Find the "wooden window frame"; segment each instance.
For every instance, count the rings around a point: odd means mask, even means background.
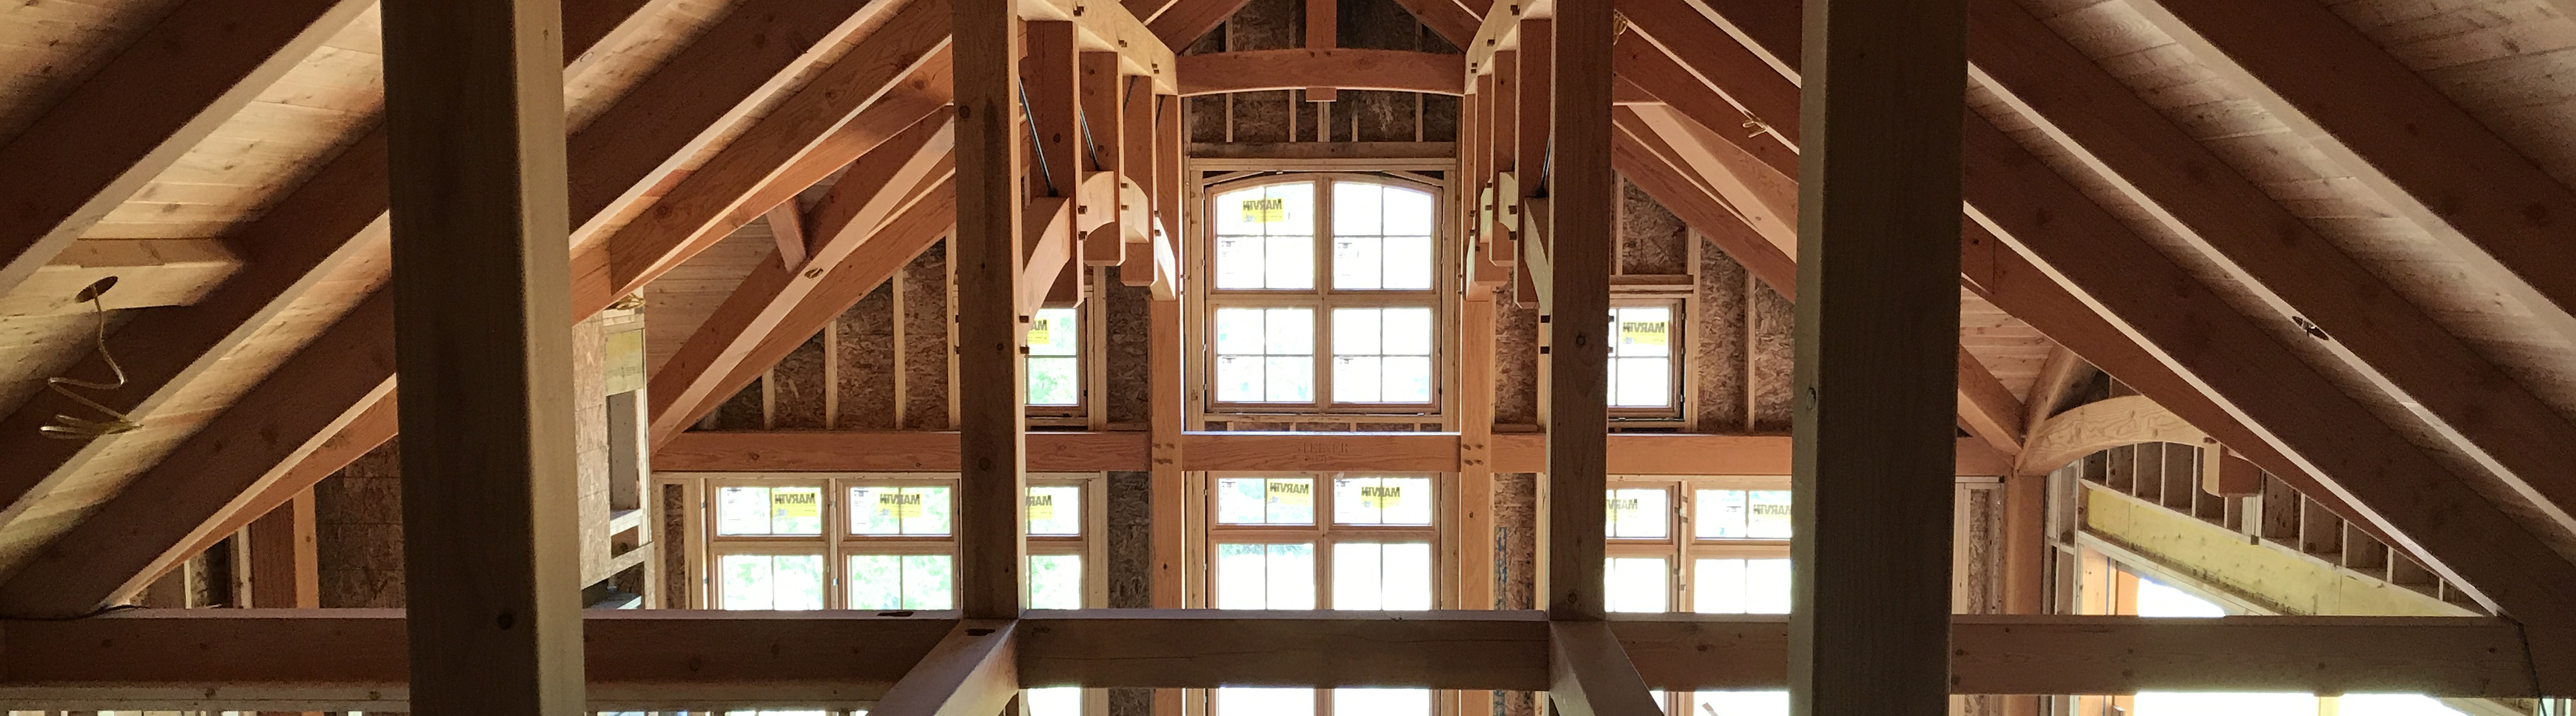
[[[848,558],[855,555],[918,554],[956,554],[956,532],[941,536],[880,536],[856,534],[846,505],[850,488],[865,486],[929,486],[950,488],[951,516],[955,516],[956,477],[955,473],[667,473],[660,476],[664,484],[695,484],[699,503],[695,523],[699,560],[689,566],[704,608],[720,608],[724,596],[715,566],[730,554],[821,554],[825,560],[825,609],[845,609],[848,603]],[[1088,609],[1107,605],[1107,485],[1104,473],[1031,473],[1029,486],[1075,486],[1080,491],[1081,534],[1072,536],[1031,535],[1027,539],[1031,556],[1073,554],[1083,557],[1083,606]],[[823,527],[819,535],[717,535],[720,514],[715,505],[723,487],[804,487],[821,486]]]
[[[1432,286],[1426,290],[1336,290],[1332,288],[1332,206],[1330,186],[1336,182],[1359,182],[1428,192],[1436,210],[1450,190],[1444,182],[1413,176],[1353,171],[1318,171],[1267,173],[1234,173],[1199,183],[1201,216],[1211,216],[1219,194],[1279,184],[1308,183],[1315,187],[1314,286],[1308,289],[1217,289],[1214,273],[1216,231],[1212,221],[1197,221],[1195,255],[1204,258],[1189,278],[1193,285],[1188,299],[1195,328],[1210,338],[1194,349],[1190,358],[1201,395],[1194,401],[1200,415],[1236,417],[1331,415],[1361,420],[1379,418],[1411,423],[1437,421],[1448,412],[1455,386],[1454,350],[1458,272],[1447,219],[1434,211],[1432,245]],[[1428,307],[1432,312],[1431,399],[1417,403],[1335,403],[1332,393],[1331,313],[1336,308],[1388,308],[1392,307]],[[1314,401],[1298,403],[1220,401],[1216,396],[1215,316],[1218,308],[1279,308],[1306,307],[1314,311]]]
[[[1207,587],[1202,596],[1206,603],[1195,606],[1212,608],[1218,599],[1217,556],[1218,544],[1310,544],[1314,551],[1315,603],[1318,609],[1332,609],[1331,546],[1343,543],[1391,543],[1420,541],[1431,546],[1430,582],[1434,609],[1455,609],[1457,598],[1453,580],[1447,579],[1454,539],[1444,518],[1444,506],[1454,499],[1455,474],[1371,471],[1296,472],[1212,471],[1204,473],[1195,481],[1205,525],[1199,536],[1201,563],[1194,566]],[[1428,479],[1432,488],[1431,522],[1425,525],[1335,525],[1332,516],[1335,478],[1388,477]],[[1311,507],[1315,519],[1307,525],[1255,525],[1227,524],[1218,521],[1219,479],[1304,478],[1313,480]],[[1431,689],[1427,716],[1447,716],[1454,713],[1456,699],[1446,696],[1449,690]],[[1332,716],[1332,687],[1310,688],[1314,698],[1314,716]],[[1200,713],[1215,714],[1214,689],[1193,689]]]

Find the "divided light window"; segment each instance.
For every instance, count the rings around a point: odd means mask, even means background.
[[[707,547],[711,606],[734,610],[941,610],[954,608],[955,478],[948,475],[888,475],[838,478],[721,480],[709,485],[711,522]],[[1027,490],[1028,586],[1031,609],[1082,609],[1095,581],[1085,579],[1084,556],[1092,550],[1088,537],[1096,477],[1032,476]]]
[[[1438,385],[1436,203],[1430,190],[1387,180],[1331,175],[1218,190],[1211,201],[1213,266],[1208,303],[1215,340],[1211,371],[1214,403],[1223,408],[1263,411],[1313,409],[1424,413],[1436,407]]]
[[[1429,475],[1325,474],[1214,477],[1213,522],[1208,529],[1213,558],[1213,606],[1222,609],[1278,609],[1427,610],[1437,606],[1437,509],[1434,481]],[[1433,716],[1432,691],[1423,688],[1268,688],[1224,687],[1212,690],[1213,716]]]
[[[1790,497],[1785,478],[1701,478],[1681,480],[1625,480],[1614,477],[1607,495],[1605,596],[1609,612],[1788,613],[1790,606]],[[1667,713],[1736,716],[1788,716],[1786,691],[1711,691],[1653,693]]]

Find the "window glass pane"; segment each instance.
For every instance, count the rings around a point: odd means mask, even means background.
[[[1606,559],[1605,584],[1606,610],[1614,612],[1663,612],[1669,610],[1669,573],[1666,561],[1661,558],[1615,557]]]
[[[1788,613],[1790,598],[1789,559],[1702,558],[1694,561],[1693,611],[1704,613]]]
[[[1428,478],[1386,477],[1347,477],[1335,479],[1334,507],[1335,523],[1361,525],[1429,525],[1433,495],[1432,481]]]
[[[1746,538],[1746,495],[1743,490],[1696,490],[1695,505],[1695,537],[1714,539]]]
[[[920,486],[903,487],[887,486],[858,486],[850,489],[850,505],[853,533],[863,535],[947,535],[950,529],[951,488]]]
[[[2464,713],[2434,698],[2415,694],[2348,694],[2341,697],[2337,706],[2337,716],[2458,716]]]
[[[1383,254],[1382,238],[1371,235],[1337,234],[1334,238],[1334,271],[1333,288],[1340,290],[1375,290],[1383,287],[1381,279]]]
[[[1610,404],[1619,407],[1662,408],[1671,406],[1673,398],[1672,375],[1673,309],[1667,305],[1653,306],[1620,306],[1613,309],[1613,331],[1617,338],[1612,346],[1608,392]]]
[[[1431,308],[1402,307],[1398,308],[1340,308],[1333,311],[1334,399],[1338,402],[1427,402],[1431,400],[1429,357],[1432,335]]]
[[[1313,308],[1219,308],[1217,318],[1217,377],[1219,400],[1235,402],[1313,402]]]
[[[1313,287],[1314,268],[1313,239],[1307,236],[1287,236],[1273,235],[1267,239],[1264,276],[1267,289],[1308,289]]]
[[[1081,534],[1081,487],[1069,485],[1028,487],[1027,509],[1027,534],[1045,536],[1072,536]]]
[[[2180,716],[2190,714],[2212,714],[2228,716],[2316,716],[2320,713],[2317,696],[2302,693],[2160,692],[2140,692],[2133,697],[2134,713],[2140,716]]]
[[[1333,588],[1332,608],[1354,610],[1426,610],[1432,607],[1431,545],[1425,543],[1337,543],[1332,552]]]
[[[1029,557],[1030,609],[1080,609],[1083,605],[1083,590],[1081,556],[1073,554],[1033,555]]]
[[[1714,714],[1718,716],[1790,716],[1788,692],[1784,690],[1764,690],[1760,691],[1701,691],[1690,694],[1692,714],[1699,716]]]
[[[1217,522],[1225,524],[1258,524],[1266,522],[1266,480],[1258,478],[1226,478],[1217,480]]]
[[[1383,202],[1386,234],[1405,236],[1431,236],[1434,222],[1434,205],[1432,193],[1399,187],[1386,187]]]
[[[1333,361],[1334,401],[1346,403],[1365,403],[1384,402],[1383,387],[1382,358],[1371,355],[1337,355]]]
[[[1311,355],[1313,346],[1314,320],[1312,308],[1271,308],[1264,312],[1265,322],[1263,352],[1268,355]]]
[[[1337,688],[1331,694],[1333,713],[1337,716],[1427,716],[1432,713],[1431,691],[1427,689],[1381,688]]]
[[[849,608],[865,610],[937,610],[953,608],[952,557],[942,554],[914,555],[851,555],[848,559]]]
[[[1311,183],[1297,182],[1250,188],[1222,194],[1215,200],[1217,284],[1218,289],[1304,289],[1313,287],[1313,187]]]
[[[1665,357],[1617,358],[1612,360],[1610,399],[1613,406],[1652,408],[1669,407],[1673,396],[1670,359]]]
[[[1335,235],[1355,235],[1376,236],[1382,233],[1381,198],[1384,191],[1381,185],[1359,182],[1333,182],[1333,226]],[[1337,283],[1336,288],[1348,288]]]
[[[1313,690],[1305,688],[1270,688],[1223,687],[1213,690],[1213,713],[1223,716],[1313,716],[1316,710]],[[1363,716],[1360,714],[1343,714],[1340,716]]]
[[[1027,404],[1037,406],[1078,406],[1081,387],[1077,355],[1081,332],[1078,321],[1079,312],[1073,309],[1042,309],[1031,319],[1027,333],[1028,348],[1027,369],[1028,390]]]
[[[1217,609],[1314,609],[1316,604],[1314,551],[1312,544],[1218,544],[1217,549]]]
[[[2149,580],[2140,580],[2137,597],[2137,615],[2145,617],[2220,617],[2226,615],[2226,610],[2219,605],[2166,585]]]
[[[1385,277],[1382,288],[1389,290],[1426,290],[1431,288],[1434,277],[1432,243],[1431,236],[1426,235],[1390,236],[1383,239],[1384,254],[1382,270]]]
[[[1658,539],[1667,537],[1671,513],[1668,493],[1661,489],[1614,489],[1607,492],[1607,536],[1614,538],[1639,539]]]
[[[1028,716],[1082,716],[1082,689],[1078,687],[1053,687],[1049,688],[1024,689],[1021,694]]]
[[[797,555],[724,555],[719,563],[724,610],[810,610],[823,608],[822,556],[813,554]]]
[[[1791,492],[1786,490],[1750,491],[1748,495],[1747,536],[1756,539],[1787,539],[1792,537],[1791,516]]]
[[[1076,355],[1079,342],[1078,310],[1066,308],[1048,308],[1039,310],[1031,320],[1027,335],[1030,355],[1069,356]]]
[[[718,535],[759,535],[769,533],[769,489],[764,487],[723,487],[718,492]]]
[[[1314,524],[1313,480],[1307,478],[1268,478],[1266,488],[1266,524]]]

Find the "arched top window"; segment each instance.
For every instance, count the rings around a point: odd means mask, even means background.
[[[1296,175],[1214,186],[1208,192],[1206,297],[1213,347],[1210,361],[1211,407],[1221,410],[1260,411],[1329,410],[1414,413],[1435,412],[1439,401],[1440,289],[1449,273],[1440,267],[1437,188],[1373,175]]]

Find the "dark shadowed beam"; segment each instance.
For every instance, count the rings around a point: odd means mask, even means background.
[[[1800,298],[1796,304],[1793,451],[1794,526],[1790,677],[1791,710],[1798,713],[1933,716],[1949,713],[1952,503],[1956,489],[1940,480],[1954,459],[1959,380],[1957,250],[1961,179],[1960,118],[1964,111],[1966,23],[1963,0],[1808,0],[1804,29],[1806,55],[1800,126],[1798,252]]]
[[[1149,29],[1166,45],[1173,48],[1185,48],[1216,27],[1249,2],[1249,0],[1176,0],[1147,23]]]
[[[1016,296],[1022,261],[1022,215],[1026,199],[1018,173],[1026,124],[1018,118],[1020,25],[1016,0],[953,0],[956,57],[956,144],[957,230],[949,253],[957,286],[957,374],[962,388],[958,400],[962,451],[975,457],[961,467],[956,521],[959,544],[957,592],[962,614],[971,619],[1012,619],[1021,615],[1025,538],[1021,519],[1025,478],[1025,387],[1021,357],[1026,324]]]
[[[555,0],[396,0],[384,6],[386,94],[396,328],[404,432],[402,509],[411,708],[419,713],[576,713],[585,702],[576,514],[574,396],[570,339],[569,252],[560,12]]]

